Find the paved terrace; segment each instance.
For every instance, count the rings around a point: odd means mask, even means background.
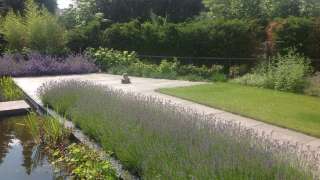
[[[15,78],[14,80],[21,89],[29,96],[38,103],[42,104],[40,99],[37,93],[37,89],[43,84],[51,81],[74,80],[89,81],[101,85],[107,85],[114,88],[137,93],[142,93],[140,94],[155,96],[164,100],[169,100],[173,103],[183,107],[190,108],[200,113],[214,115],[218,120],[227,121],[232,121],[237,123],[241,123],[241,125],[252,129],[260,134],[264,132],[268,134],[272,134],[272,138],[281,141],[288,141],[292,143],[297,143],[308,146],[312,149],[320,152],[319,145],[320,147],[320,139],[297,132],[283,128],[282,128],[244,117],[227,112],[184,100],[159,93],[154,91],[160,88],[164,88],[188,86],[195,85],[204,83],[173,80],[143,78],[131,77],[132,84],[126,85],[121,84],[120,82],[122,78],[121,76],[105,74],[88,74],[86,75],[77,75],[59,76],[41,77],[19,78]]]

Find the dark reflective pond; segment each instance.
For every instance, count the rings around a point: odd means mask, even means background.
[[[46,180],[65,179],[55,174],[53,169],[48,161],[47,157],[42,149],[34,143],[33,139],[28,129],[25,125],[25,116],[19,116],[21,117],[0,118],[0,179],[7,180]]]

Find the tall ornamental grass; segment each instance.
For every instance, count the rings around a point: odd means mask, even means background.
[[[39,92],[43,102],[73,120],[83,131],[101,144],[105,150],[114,152],[116,157],[130,170],[145,179],[263,179],[267,180],[274,179],[292,179],[296,180],[305,179],[317,179],[319,155],[297,145],[270,140],[267,135],[259,135],[237,124],[219,121],[212,116],[200,114],[193,111],[156,98],[129,93],[84,82],[70,81],[51,82],[40,88]]]
[[[9,101],[20,100],[24,98],[23,92],[18,88],[12,79],[13,78],[7,77],[0,77],[0,102],[5,101]]]
[[[9,12],[1,23],[0,31],[7,43],[7,50],[11,52],[20,52],[26,50],[38,51],[42,53],[49,54],[61,54],[65,53],[66,49],[66,31],[62,25],[58,22],[58,18],[51,14],[47,9],[40,7],[32,0],[27,0],[24,15],[19,14],[15,13],[11,9]]]

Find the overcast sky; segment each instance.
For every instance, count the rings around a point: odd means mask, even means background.
[[[72,0],[57,0],[58,6],[60,9],[68,8],[71,3],[72,5]]]

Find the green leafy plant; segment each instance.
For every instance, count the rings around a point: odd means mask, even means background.
[[[227,76],[223,73],[224,67],[221,65],[214,65],[210,67],[204,66],[199,67],[192,65],[183,65],[175,58],[169,60],[165,59],[161,60],[160,64],[154,64],[145,62],[139,59],[137,54],[134,52],[122,51],[112,50],[114,49],[99,48],[97,49],[91,48],[87,50],[87,54],[88,54],[96,60],[96,63],[103,71],[114,74],[120,74],[127,73],[133,76],[138,76],[154,78],[175,79],[200,80],[227,81]]]
[[[102,70],[107,72],[112,68],[119,66],[129,66],[129,65],[138,61],[137,54],[134,52],[122,51],[112,50],[114,49],[101,48],[95,49],[91,48],[87,50],[87,54],[96,60],[96,64],[99,65]]]
[[[71,134],[71,130],[69,129],[65,129],[61,123],[55,118],[47,116],[45,118],[37,116],[35,112],[30,112],[28,116],[26,123],[28,127],[36,142],[40,143],[38,144],[43,144],[52,148],[63,146],[65,145],[69,138]]]
[[[27,43],[25,37],[27,36],[26,31],[26,27],[24,23],[21,22],[23,22],[23,18],[21,16],[17,15],[12,11],[10,11],[2,22],[1,34],[2,33],[4,37],[4,38],[7,42],[7,48],[11,51],[22,51],[24,47],[25,47]]]
[[[155,77],[158,72],[157,70],[158,66],[154,64],[147,64],[140,61],[135,63],[134,63],[129,66],[128,68],[128,72],[130,75],[146,77]]]
[[[310,77],[308,80],[308,84],[304,91],[305,93],[306,94],[314,96],[320,96],[320,72],[318,72],[313,75],[315,76]]]
[[[277,22],[279,25],[273,32],[276,43],[276,47],[279,52],[283,53],[289,48],[295,47],[297,52],[311,58],[319,58],[319,49],[320,45],[319,36],[319,19],[315,19],[308,17],[289,17],[285,19],[278,19]]]
[[[159,66],[158,67],[158,71],[161,77],[161,78],[174,79],[176,78],[177,74],[177,69],[179,65],[177,61],[178,60],[173,60],[173,62],[171,62],[167,60],[162,60]]]
[[[274,84],[274,88],[277,90],[295,92],[302,92],[304,88],[306,85],[306,79],[311,73],[310,61],[306,58],[300,55],[293,52],[294,51],[288,51],[290,52],[286,55],[282,56],[277,56],[275,59],[275,64],[274,66],[271,70]]]
[[[93,150],[87,146],[80,144],[73,144],[69,145],[70,141],[71,130],[64,128],[63,123],[60,123],[56,118],[50,117],[45,117],[45,118],[37,116],[35,112],[30,112],[25,123],[30,130],[31,134],[36,142],[40,145],[44,145],[49,154],[52,156],[52,163],[57,168],[70,173],[71,177],[77,179],[98,180],[111,179],[119,179],[116,175],[115,171],[111,166],[108,160],[104,159],[101,153],[97,151]]]
[[[43,132],[41,128],[42,128],[40,124],[41,122],[39,118],[35,112],[30,112],[28,115],[26,122],[26,125],[30,131],[31,134],[33,138],[36,143],[41,144],[42,142],[41,136],[43,135]]]
[[[26,9],[24,15],[15,14],[13,11],[10,11],[3,21],[2,26],[2,31],[4,38],[8,43],[7,47],[9,51],[14,52],[18,51],[21,52],[26,49],[29,50],[38,51],[42,53],[55,54],[60,54],[66,51],[65,47],[66,41],[66,32],[64,28],[59,24],[57,18],[53,15],[49,13],[46,9],[38,7],[32,0],[28,0],[26,4]]]
[[[264,62],[259,65],[254,69],[252,73],[236,79],[232,81],[240,84],[256,86],[266,88],[270,88],[282,91],[297,92],[303,92],[303,90],[307,84],[307,79],[310,74],[312,69],[310,65],[310,60],[299,54],[294,52],[295,51],[291,50],[285,55],[278,55],[269,62]]]
[[[67,165],[69,170],[71,173],[73,178],[77,179],[96,180],[104,180],[108,179],[109,180],[118,179],[116,174],[110,163],[106,160],[104,160],[100,152],[93,150],[87,146],[82,144],[71,144],[62,152],[61,149],[57,149],[53,152],[53,156],[55,159],[54,164],[57,165],[62,164],[62,166]]]
[[[15,83],[12,79],[13,78],[7,77],[1,77],[0,80],[0,101],[7,101],[20,100],[24,98],[23,92],[17,87]]]

